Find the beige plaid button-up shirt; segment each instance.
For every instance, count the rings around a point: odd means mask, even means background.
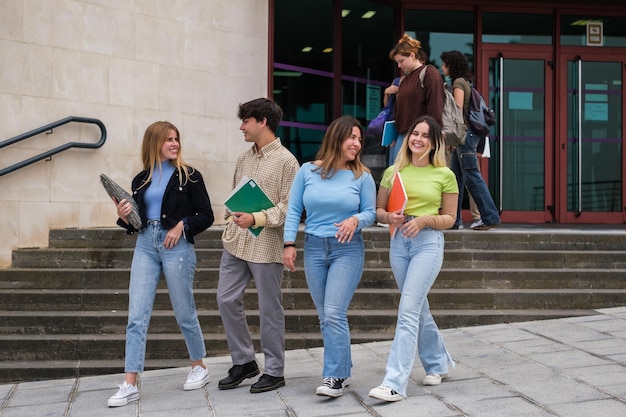
[[[246,261],[258,263],[282,263],[283,247],[283,229],[288,202],[289,192],[295,176],[299,168],[299,163],[292,153],[282,145],[281,141],[277,138],[257,151],[256,146],[252,147],[238,158],[232,184],[233,189],[244,176],[254,179],[276,206],[263,212],[266,218],[266,224],[258,237],[254,237],[247,229],[243,229],[229,221],[222,235],[223,246],[229,253],[238,258]],[[231,215],[227,211],[226,218]]]

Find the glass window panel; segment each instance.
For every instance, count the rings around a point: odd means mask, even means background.
[[[342,32],[343,36],[342,53],[342,73],[346,75],[382,81],[390,83],[394,76],[396,66],[388,55],[395,41],[393,26],[393,7],[378,4],[373,1],[355,0],[345,0],[341,3],[344,10],[349,13],[342,18]],[[368,18],[362,18],[367,12],[375,14]]]
[[[445,51],[456,50],[462,52],[469,58],[470,68],[473,68],[474,36],[474,13],[465,11],[406,10],[405,15],[405,31],[410,35],[422,43],[422,48],[429,56],[429,63],[441,67],[440,54]]]
[[[274,15],[274,58],[275,62],[327,71],[332,71],[333,63],[333,53],[323,52],[327,48],[333,48],[333,13],[332,0],[299,1],[287,0],[275,0]],[[305,48],[311,48],[308,52]]]
[[[313,159],[319,147],[326,127],[332,119],[333,87],[334,33],[333,0],[320,0],[304,2],[295,2],[291,0],[275,0],[274,15],[274,52],[273,97],[283,110],[283,120],[277,133],[284,145],[290,149],[301,163]]]
[[[332,118],[332,74],[315,71],[304,68],[290,69],[286,66],[275,64],[274,73],[274,99],[281,107],[284,113],[282,122],[278,134],[284,143],[301,162],[310,160],[311,155],[315,155],[323,136],[323,132]]]
[[[490,187],[492,191],[502,187],[502,197],[496,195],[496,203],[505,210],[544,211],[545,178],[544,165],[545,129],[545,60],[503,59],[491,59],[489,67],[490,74],[490,101],[497,113],[495,132],[502,132],[502,137],[495,136],[491,139],[499,139],[492,146],[490,164],[494,169],[490,171]],[[502,185],[497,174],[502,170]],[[502,108],[498,104],[502,98]],[[501,152],[503,160],[498,159]],[[502,117],[502,126],[499,125]]]
[[[622,63],[571,61],[568,64],[568,196],[568,211],[579,212],[622,212],[622,176],[623,168],[621,159],[622,151],[622,117],[623,100],[622,89]]]
[[[565,15],[561,17],[560,41],[562,45],[568,45],[583,46],[587,45],[587,22],[602,22],[603,38],[603,46],[610,47],[626,47],[626,17],[588,16],[590,15]]]
[[[544,14],[497,13],[494,12],[485,12],[483,15],[483,29],[482,42],[487,43],[528,44],[551,45],[552,41],[553,26],[552,15]]]

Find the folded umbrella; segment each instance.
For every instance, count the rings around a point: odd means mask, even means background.
[[[138,230],[142,227],[138,206],[132,196],[115,182],[104,174],[100,174],[100,179],[103,186],[109,196],[114,198],[118,202],[124,199],[128,201],[131,206],[131,212],[128,217],[130,224]]]

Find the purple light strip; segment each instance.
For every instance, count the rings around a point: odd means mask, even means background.
[[[312,75],[324,77],[329,78],[333,78],[333,73],[331,72],[312,69],[310,68],[278,63],[274,62],[274,68],[291,71],[304,73]],[[345,81],[355,82],[359,83],[386,86],[390,85],[390,82],[380,81],[357,77],[342,75],[341,79]]]
[[[505,142],[545,142],[545,138],[543,137],[515,136],[505,136],[504,139]],[[619,138],[583,138],[581,142],[588,143],[604,143],[621,144],[622,140]],[[573,143],[578,142],[578,138],[568,138],[567,141]],[[491,140],[495,140],[499,141],[502,139],[498,136],[489,136]]]
[[[319,130],[323,131],[327,129],[327,126],[322,124],[318,124],[304,123],[289,121],[282,121],[279,126],[286,127],[301,128],[306,129]]]

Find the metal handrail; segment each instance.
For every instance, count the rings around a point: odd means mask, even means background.
[[[100,128],[101,134],[100,140],[96,143],[69,142],[57,147],[0,170],[0,176],[4,175],[31,164],[71,148],[89,148],[96,149],[102,147],[106,140],[106,128],[102,121],[97,119],[74,116],[70,116],[65,118],[1,142],[0,143],[0,149],[28,138],[51,130],[54,128],[73,122],[95,124]]]

